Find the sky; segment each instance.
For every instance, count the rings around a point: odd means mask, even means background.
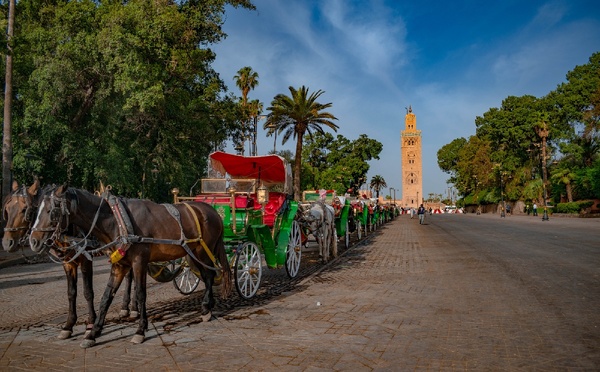
[[[309,92],[324,91],[317,102],[333,104],[329,111],[337,117],[338,133],[353,141],[363,134],[384,144],[380,159],[369,161],[368,181],[375,175],[383,176],[388,186],[381,194],[402,197],[400,131],[404,129],[404,119],[409,105],[416,116],[418,130],[422,130],[423,194],[449,194],[448,174],[441,171],[437,164],[437,151],[460,136],[466,138],[475,134],[475,119],[494,107],[500,107],[505,97],[522,95],[545,96],[566,80],[566,74],[576,66],[586,64],[593,53],[600,51],[600,3],[596,0],[561,0],[539,1],[532,0],[460,1],[338,0],[254,0],[256,11],[228,7],[223,28],[228,38],[210,47],[218,54],[214,66],[232,93],[242,96],[233,79],[241,67],[249,66],[259,74],[259,85],[249,93],[248,99],[257,99],[264,104],[264,115],[276,94],[290,94],[289,87],[307,86]],[[258,155],[266,154],[274,148],[274,137],[267,137],[259,121]],[[279,137],[275,148],[294,151],[295,141],[291,139],[282,147]]]

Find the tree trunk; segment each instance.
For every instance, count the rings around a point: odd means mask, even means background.
[[[9,15],[7,35],[7,50],[6,63],[5,86],[4,119],[3,134],[2,189],[2,200],[10,193],[12,181],[12,172],[13,154],[11,133],[12,129],[11,117],[12,107],[12,47],[11,45],[14,31],[15,5],[15,0],[9,0]]]
[[[568,184],[567,182],[566,186],[566,190],[568,202],[573,202],[572,192],[572,188],[569,182]]]
[[[297,140],[295,157],[294,164],[294,200],[299,201],[301,196],[300,185],[301,169],[302,151],[303,145],[302,143],[303,139],[303,135],[297,132]]]

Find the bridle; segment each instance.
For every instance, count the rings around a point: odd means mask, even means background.
[[[3,219],[7,222],[9,217],[7,207],[8,203],[14,198],[21,198],[25,200],[25,204],[26,206],[24,216],[24,224],[19,226],[5,227],[3,232],[11,232],[26,231],[19,239],[18,245],[24,245],[28,240],[28,233],[31,226],[32,217],[34,212],[34,208],[32,198],[27,191],[26,187],[22,186],[19,190],[15,191],[5,203],[3,209]]]

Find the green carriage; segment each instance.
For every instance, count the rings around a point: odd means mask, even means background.
[[[256,295],[262,279],[263,260],[268,268],[279,268],[284,267],[288,276],[293,279],[299,273],[302,251],[302,232],[297,218],[298,204],[291,196],[292,184],[291,167],[281,156],[273,155],[248,157],[220,152],[214,152],[209,156],[211,167],[219,176],[200,180],[201,192],[195,196],[181,197],[178,190],[174,190],[175,202],[186,200],[200,201],[210,204],[222,217],[224,225],[224,241],[234,274],[236,290],[242,298],[249,299]],[[176,287],[186,286],[186,280],[200,280],[192,275],[194,269],[188,268],[176,281]],[[184,280],[184,273],[189,277]]]

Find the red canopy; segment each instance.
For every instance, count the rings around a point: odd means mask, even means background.
[[[228,173],[232,178],[255,179],[259,179],[263,182],[271,184],[285,184],[289,173],[291,169],[288,165],[285,159],[277,155],[253,156],[246,156],[236,155],[218,151],[210,154],[211,166],[216,170],[223,174]]]

